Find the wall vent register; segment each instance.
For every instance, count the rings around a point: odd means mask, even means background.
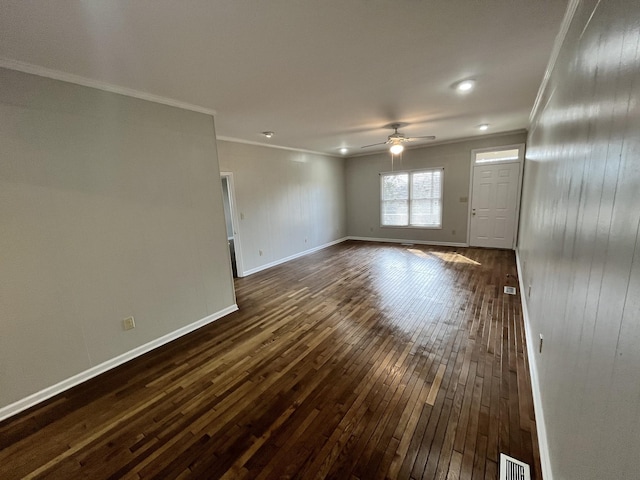
[[[512,295],[516,295],[516,288],[511,286],[504,286],[504,293],[507,294]]]

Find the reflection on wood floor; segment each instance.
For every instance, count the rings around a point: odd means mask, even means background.
[[[515,259],[512,251],[346,242],[236,281],[239,311],[0,424],[0,478],[213,478],[458,479],[496,479],[500,451],[531,464],[533,477],[541,479],[521,310],[518,297],[503,294],[503,285],[517,286]]]

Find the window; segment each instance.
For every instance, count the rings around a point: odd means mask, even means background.
[[[408,172],[381,173],[381,226],[435,228],[442,228],[442,194],[443,168]]]
[[[517,148],[513,149],[509,149],[486,151],[478,152],[474,154],[474,164],[502,163],[517,161],[520,159],[520,150]]]

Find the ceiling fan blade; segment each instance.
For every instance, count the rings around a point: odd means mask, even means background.
[[[374,146],[383,145],[387,144],[389,142],[381,142],[383,143],[379,143],[363,146],[360,148],[366,148]]]
[[[410,137],[406,138],[406,141],[413,141],[419,139],[427,139],[432,140],[436,138],[435,136],[417,136],[413,137]]]

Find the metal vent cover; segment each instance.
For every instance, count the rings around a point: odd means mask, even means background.
[[[516,288],[512,286],[504,286],[504,293],[507,294],[512,295],[516,295]]]
[[[500,473],[499,480],[531,480],[529,465],[506,455],[502,453],[500,455]]]

